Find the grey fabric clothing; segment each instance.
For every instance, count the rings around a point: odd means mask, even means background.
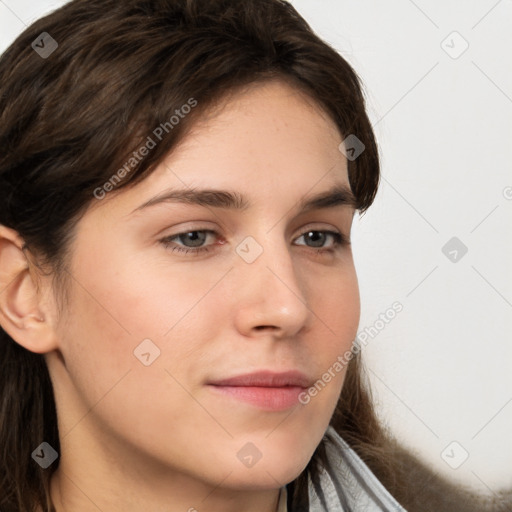
[[[315,489],[312,480],[308,478],[309,507],[304,504],[299,504],[289,512],[407,512],[384,487],[361,459],[336,432],[330,425],[325,434],[326,450],[328,461],[328,467],[320,473],[320,489]]]

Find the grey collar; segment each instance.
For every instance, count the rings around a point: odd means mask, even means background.
[[[330,425],[324,436],[328,461],[328,466],[320,471],[320,488],[316,489],[308,475],[309,512],[407,512],[385,488],[362,460],[337,433]]]

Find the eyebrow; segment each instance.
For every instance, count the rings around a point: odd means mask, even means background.
[[[131,214],[161,203],[180,203],[207,207],[220,208],[238,211],[245,211],[252,206],[247,198],[238,192],[230,190],[206,189],[177,189],[165,191],[147,201],[131,212]],[[329,189],[314,195],[303,197],[298,204],[298,211],[304,213],[312,210],[327,209],[342,205],[357,208],[358,202],[349,187],[343,184],[337,184]]]

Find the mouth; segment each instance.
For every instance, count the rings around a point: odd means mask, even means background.
[[[225,398],[239,400],[261,409],[269,411],[282,411],[300,404],[299,395],[311,385],[311,379],[302,373],[294,370],[278,373],[267,371],[263,371],[237,376],[208,383],[209,388],[216,394]]]

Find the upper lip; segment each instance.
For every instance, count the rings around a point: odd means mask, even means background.
[[[211,385],[221,386],[260,387],[276,387],[297,386],[305,388],[310,386],[311,380],[304,374],[295,370],[280,372],[276,372],[264,370],[214,381],[208,383]]]

